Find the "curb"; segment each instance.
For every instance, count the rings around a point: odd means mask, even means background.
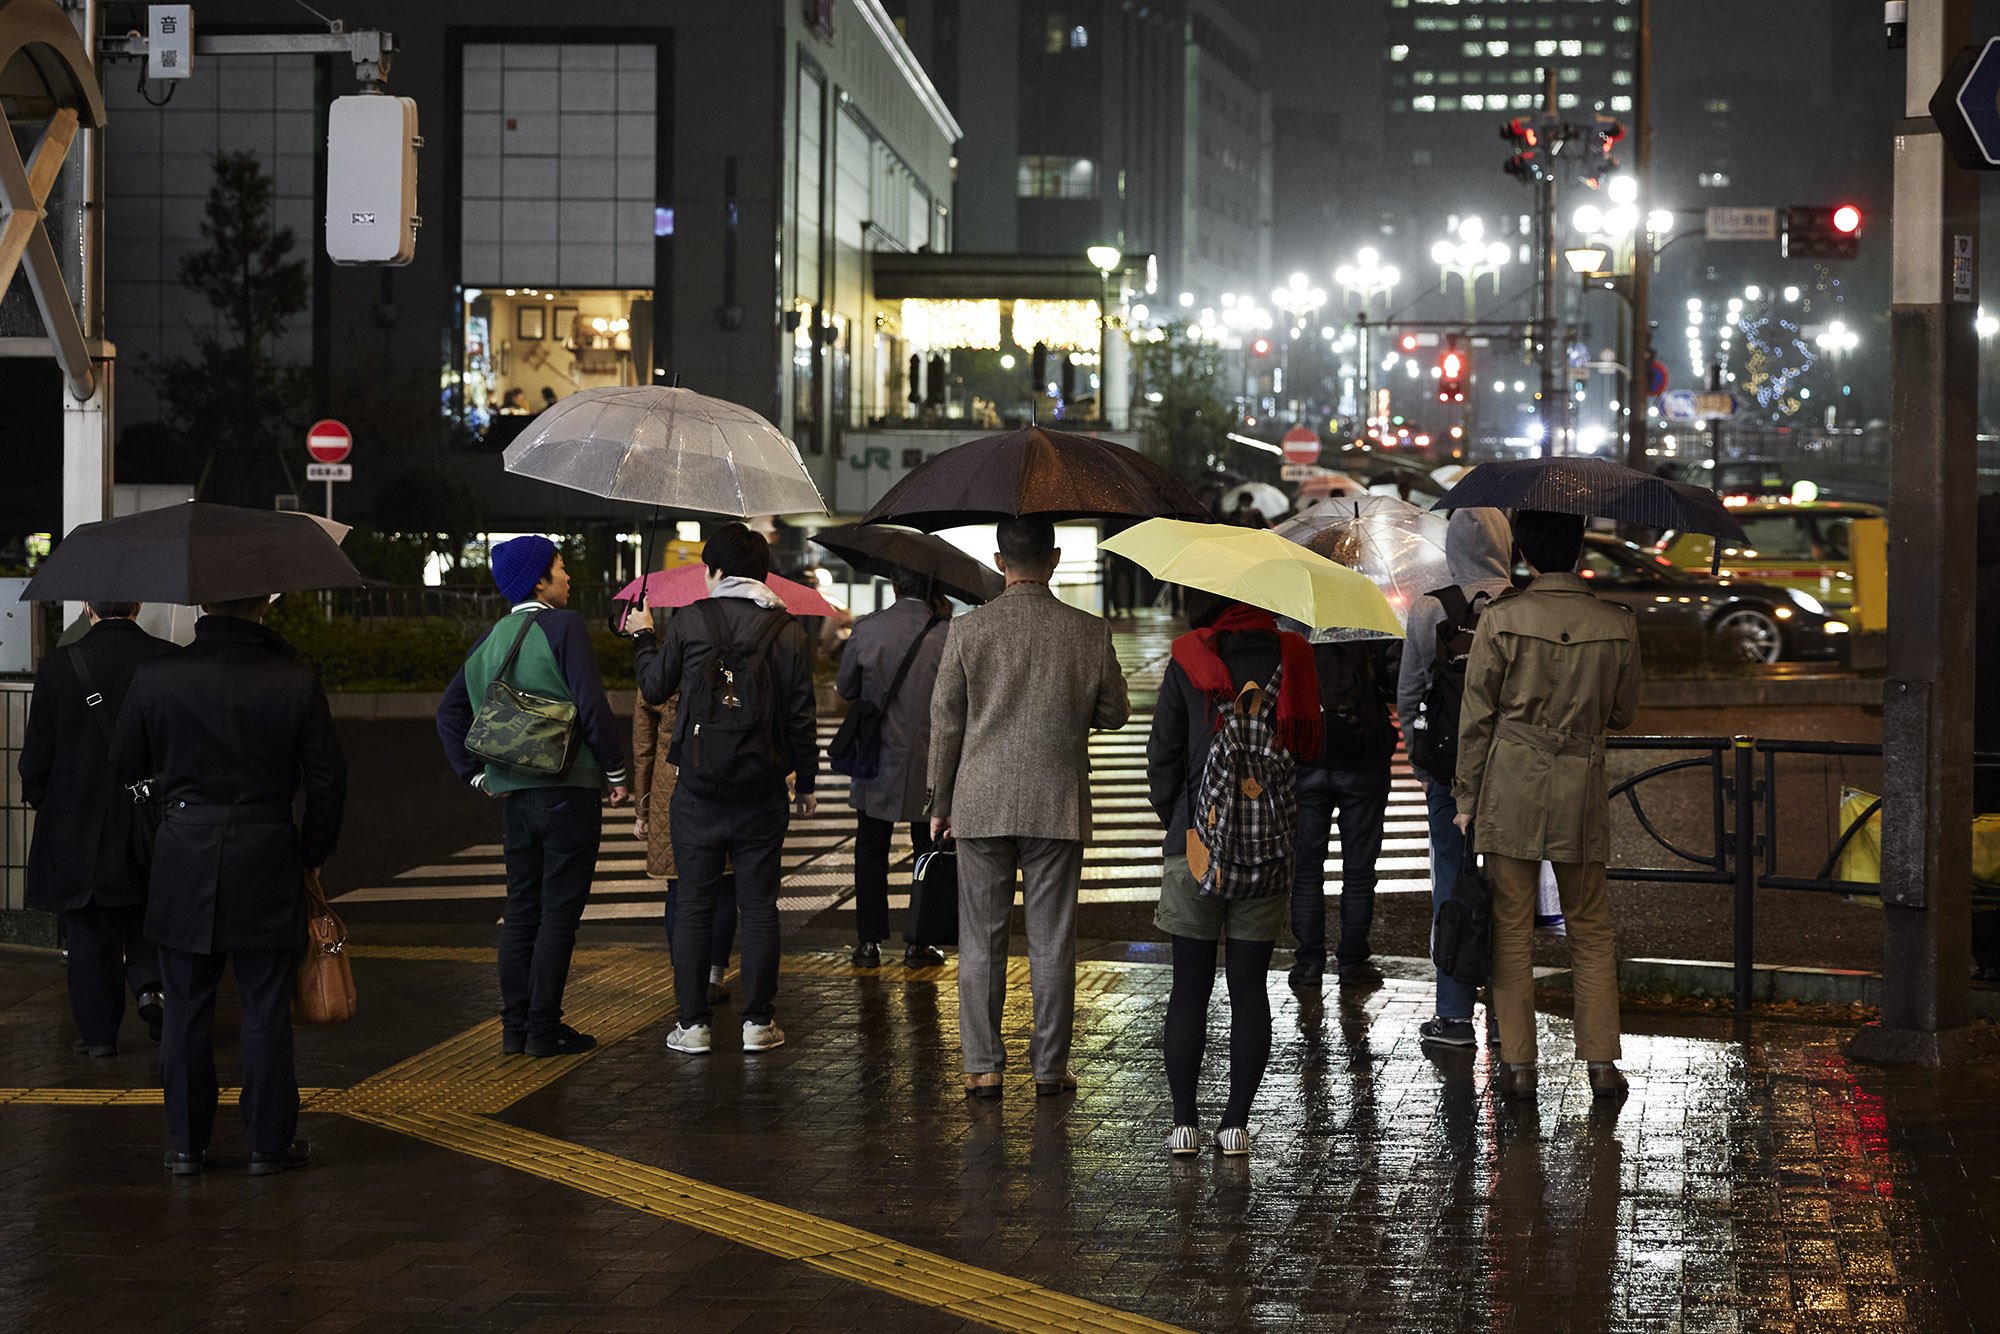
[[[1686,708],[1719,709],[1749,707],[1881,706],[1884,686],[1880,679],[1845,676],[1826,676],[1768,680],[1731,678],[1652,680],[1643,682],[1640,703],[1641,708]]]
[[[1879,1007],[1882,993],[1882,975],[1868,971],[1756,964],[1753,968],[1752,998],[1755,1003],[1794,1002]],[[1731,998],[1734,994],[1734,970],[1732,964],[1706,961],[1643,958],[1619,960],[1618,975],[1620,992],[1664,991],[1704,997]],[[1968,1011],[1972,1018],[2000,1019],[2000,988],[1972,986],[1968,995]],[[1570,975],[1566,969],[1539,976],[1537,981],[1567,989]]]

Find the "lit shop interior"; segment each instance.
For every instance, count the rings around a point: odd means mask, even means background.
[[[878,350],[905,349],[904,355],[879,355],[872,359],[873,381],[867,396],[869,425],[967,425],[998,430],[1037,421],[1085,423],[1098,421],[1102,324],[1096,300],[969,300],[910,298],[877,304]]]
[[[647,383],[652,359],[654,305],[651,290],[519,288],[465,289],[462,300],[462,363],[459,370],[462,409],[466,428],[489,448],[504,448],[534,414],[579,390]]]

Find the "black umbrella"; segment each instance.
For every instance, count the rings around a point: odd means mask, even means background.
[[[898,567],[929,576],[941,590],[967,603],[984,603],[998,596],[1006,584],[1002,575],[945,540],[919,530],[887,524],[850,524],[819,530],[812,539],[861,572],[889,578]]]
[[[976,440],[935,455],[902,479],[863,518],[862,523],[893,523],[929,531],[966,524],[990,523],[1012,517],[1035,515],[1052,520],[1174,518],[1202,521],[1212,517],[1184,483],[1133,449],[1102,439],[1037,426]]]
[[[22,594],[21,601],[128,601],[191,605],[308,589],[363,586],[363,579],[326,530],[309,515],[197,502],[189,502],[79,526],[44,560]]]
[[[1587,457],[1554,458],[1481,463],[1452,487],[1434,507],[1440,509],[1487,507],[1509,510],[1533,509],[1605,519],[1646,527],[1690,531],[1744,540],[1744,532],[1713,491],[1639,472],[1606,459]]]

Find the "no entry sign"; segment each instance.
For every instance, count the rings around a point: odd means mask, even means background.
[[[315,462],[330,464],[344,462],[350,453],[353,441],[351,431],[342,422],[332,419],[324,419],[314,423],[308,430],[306,442],[309,454]]]
[[[1305,425],[1295,425],[1280,439],[1284,461],[1293,464],[1311,464],[1317,462],[1321,453],[1321,443],[1317,432]]]

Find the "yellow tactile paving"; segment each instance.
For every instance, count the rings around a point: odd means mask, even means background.
[[[492,1116],[561,1078],[589,1055],[541,1060],[500,1054],[500,1024],[490,1019],[345,1089],[301,1089],[304,1110],[342,1114],[465,1155],[519,1170],[956,1316],[1022,1334],[1172,1332],[1171,1326],[926,1251],[854,1227],[495,1120]],[[672,1015],[672,963],[663,949],[613,948],[577,951],[578,972],[566,997],[573,1022],[608,1046]],[[159,1089],[0,1088],[0,1105],[159,1106]],[[492,964],[494,950],[478,947],[382,946],[355,950],[362,959]],[[786,955],[779,975],[829,977],[858,974],[841,954]],[[1079,992],[1107,992],[1138,965],[1093,961],[1079,965]],[[956,975],[950,966],[884,976],[945,985]],[[1009,961],[1009,983],[1025,987],[1029,976],[1025,958]],[[233,1101],[239,1090],[223,1089],[222,1100]]]

